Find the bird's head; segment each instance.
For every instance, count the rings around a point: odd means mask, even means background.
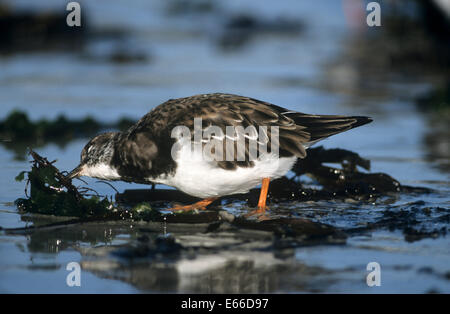
[[[81,153],[81,160],[79,165],[69,173],[68,177],[71,179],[82,176],[86,176],[109,180],[121,179],[116,170],[112,167],[111,162],[114,152],[114,139],[118,132],[107,132],[109,133],[104,133],[97,136],[92,139],[86,144]]]

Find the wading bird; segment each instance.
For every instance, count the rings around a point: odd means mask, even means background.
[[[119,180],[142,183],[157,183],[172,186],[186,193],[204,199],[194,204],[174,207],[170,210],[185,210],[202,209],[221,196],[244,193],[261,184],[261,192],[256,213],[265,213],[268,190],[270,180],[283,176],[291,169],[298,158],[304,158],[308,147],[325,138],[371,122],[370,118],[362,116],[314,115],[292,111],[266,102],[243,96],[219,93],[214,93],[169,100],[154,108],[125,132],[110,132],[99,135],[89,141],[82,151],[80,164],[70,173],[69,177],[87,176],[109,180]],[[205,158],[203,150],[197,151],[191,148],[197,144],[204,148],[211,139],[224,140],[224,150],[233,148],[232,153],[222,160]],[[221,136],[215,135],[195,141],[195,119],[201,119],[203,132],[213,125],[223,131]],[[276,141],[277,152],[270,151],[251,159],[251,139],[271,145]],[[239,129],[264,130],[264,140],[254,134],[236,132],[231,136],[225,132],[229,126]],[[184,137],[174,136],[173,130],[180,126],[190,131],[189,141]],[[217,153],[218,146],[214,146],[213,153]],[[273,134],[275,126],[278,134]]]

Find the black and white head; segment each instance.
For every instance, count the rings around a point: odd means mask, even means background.
[[[86,144],[81,153],[81,160],[79,165],[69,173],[68,177],[73,178],[81,176],[86,176],[108,180],[118,180],[120,177],[116,170],[110,165],[114,154],[114,138],[119,133],[113,132],[107,132],[99,135],[95,137]]]

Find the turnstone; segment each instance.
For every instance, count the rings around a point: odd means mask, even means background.
[[[321,140],[330,136],[372,122],[370,118],[362,116],[314,115],[292,111],[266,102],[247,97],[221,93],[214,93],[169,100],[154,108],[125,132],[110,132],[98,135],[88,142],[81,152],[81,162],[69,175],[69,177],[88,176],[108,180],[119,180],[141,183],[156,183],[172,186],[190,195],[204,199],[192,205],[174,207],[172,210],[183,210],[202,209],[221,196],[244,193],[262,183],[257,212],[264,213],[266,209],[266,200],[270,180],[284,176],[292,167],[298,158],[304,158],[308,147]],[[262,150],[264,144],[272,146],[270,151]],[[251,148],[257,147],[256,155]],[[249,144],[254,140],[257,146]]]

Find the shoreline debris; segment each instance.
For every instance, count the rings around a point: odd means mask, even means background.
[[[27,212],[53,215],[82,217],[103,215],[108,212],[113,208],[113,204],[107,198],[96,195],[87,198],[89,192],[96,192],[88,187],[76,188],[69,179],[52,164],[56,161],[51,162],[37,153],[30,149],[29,154],[33,158],[31,171],[22,171],[16,178],[17,181],[23,181],[27,175],[26,194],[29,198],[19,198],[15,202],[19,209]],[[29,186],[29,196],[27,191]]]

